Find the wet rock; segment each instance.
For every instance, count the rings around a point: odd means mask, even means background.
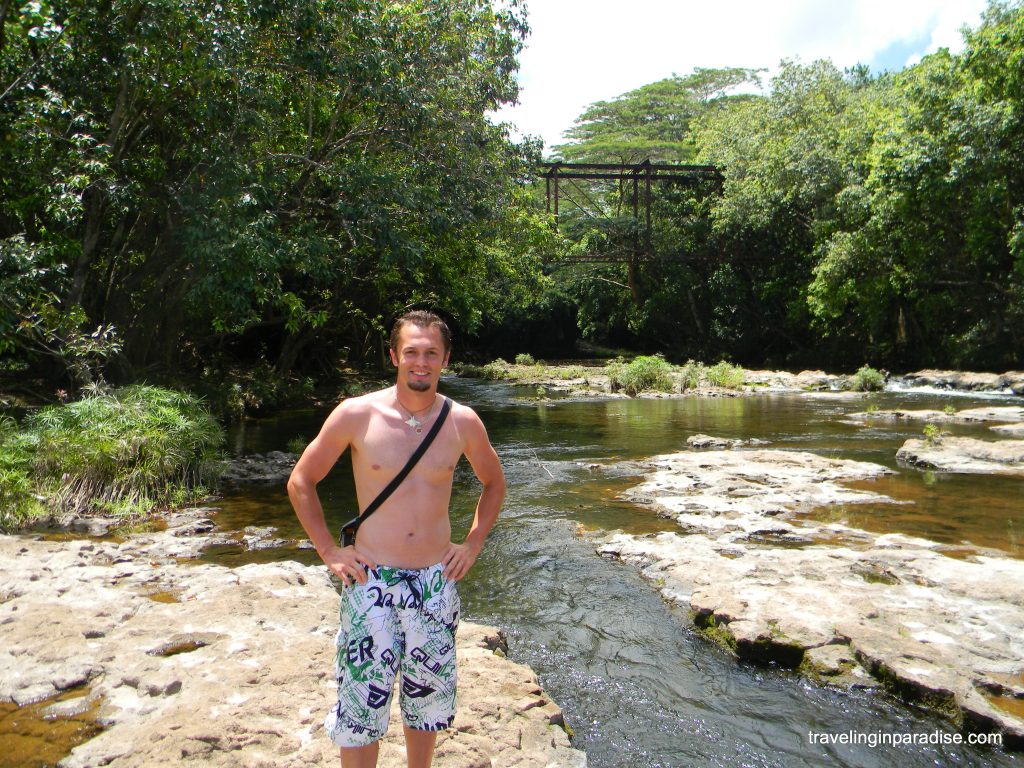
[[[121,524],[121,522],[113,518],[101,517],[78,517],[69,521],[67,525],[68,530],[75,532],[84,533],[90,536],[101,537],[107,535],[111,529]]]
[[[1024,423],[1017,423],[1015,424],[998,425],[990,427],[991,430],[1013,437],[1024,437]]]
[[[744,381],[756,391],[827,391],[841,389],[845,386],[847,376],[831,375],[819,370],[812,371],[806,370],[798,373],[794,373],[783,371],[745,371]]]
[[[956,421],[955,415],[938,410],[928,409],[907,410],[903,409],[882,410],[850,413],[847,418],[863,421],[870,420],[903,421],[919,421],[943,423]]]
[[[1024,372],[1009,371],[1003,374],[966,372],[928,369],[908,374],[901,378],[910,386],[926,387],[964,391],[1012,391],[1016,394],[1024,394]]]
[[[270,483],[287,481],[298,458],[298,454],[289,453],[278,451],[273,451],[263,454],[253,454],[230,459],[222,476],[223,481],[233,483]]]
[[[745,440],[739,439],[716,437],[703,434],[689,436],[686,441],[688,446],[697,449],[713,449],[736,448],[745,446],[768,445],[769,441],[754,438]]]
[[[337,765],[337,750],[323,732],[322,720],[334,697],[333,658],[338,599],[325,568],[286,562],[229,568],[208,564],[181,564],[173,556],[184,544],[217,541],[217,535],[178,536],[170,530],[132,537],[129,543],[93,542],[91,551],[66,543],[0,537],[0,593],[9,596],[0,606],[0,700],[30,703],[88,682],[90,701],[100,700],[98,716],[109,727],[60,762],[66,768],[106,765],[122,768],[189,763],[227,767],[264,765],[285,768]],[[505,644],[499,630],[464,622],[459,628],[460,699],[454,730],[440,735],[434,766],[460,768],[470,765],[585,766],[585,755],[571,748],[558,706],[543,692],[533,671],[496,653]],[[381,747],[381,766],[405,764],[396,696],[390,730]],[[178,594],[179,601],[161,602],[146,596],[156,590]],[[86,567],[65,568],[68,553],[77,561],[83,553],[91,560]]]
[[[1024,656],[1024,561],[979,554],[963,560],[949,558],[932,542],[896,534],[878,535],[850,529],[840,523],[796,525],[787,519],[792,511],[830,504],[885,501],[885,496],[844,488],[843,481],[878,477],[888,471],[879,466],[787,451],[729,451],[682,453],[652,458],[645,482],[624,496],[675,517],[687,530],[642,536],[615,534],[601,538],[598,552],[636,564],[667,600],[688,606],[696,629],[748,660],[797,668],[820,682],[848,687],[884,686],[901,697],[943,713],[967,729],[1000,731],[1008,745],[1024,744],[1024,720],[994,706],[978,691],[988,680],[1018,678]],[[760,486],[759,495],[736,497],[729,488]],[[765,545],[764,532],[792,542],[791,546]]]
[[[898,409],[882,410],[849,414],[848,418],[863,420],[873,419],[899,421],[909,421],[913,420],[938,423],[1016,422],[1024,418],[1024,407],[1010,406],[1006,407],[992,407],[965,409],[951,412],[928,409],[918,409],[914,410]]]
[[[1008,406],[1010,407],[989,407],[969,409],[958,411],[956,415],[959,420],[970,422],[1018,422],[1024,419],[1024,407]]]
[[[911,465],[952,472],[1024,475],[1024,440],[985,441],[972,438],[944,436],[934,440],[909,439],[897,452],[896,458]]]

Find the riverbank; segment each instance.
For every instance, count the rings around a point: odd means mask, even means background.
[[[188,762],[213,766],[336,766],[338,752],[323,733],[322,720],[333,699],[333,637],[336,630],[337,596],[324,568],[284,562],[228,568],[194,560],[205,546],[222,538],[202,509],[168,517],[166,530],[134,535],[123,541],[84,539],[49,541],[36,537],[0,536],[0,560],[6,565],[0,579],[0,700],[22,705],[53,700],[36,711],[59,722],[84,715],[103,728],[59,763],[66,768],[107,765],[123,768]],[[585,754],[571,748],[559,707],[544,693],[531,669],[504,658],[505,641],[499,630],[462,621],[458,635],[460,658],[460,704],[454,727],[439,737],[436,766],[585,766]],[[397,703],[389,732],[382,744],[380,766],[405,765]],[[23,766],[41,754],[40,743],[24,735],[2,734],[21,754],[4,756]]]
[[[651,507],[676,521],[681,530],[651,535],[611,534],[596,538],[598,551],[637,565],[667,600],[687,607],[693,626],[743,659],[799,669],[818,682],[846,687],[883,687],[905,700],[946,715],[964,730],[999,733],[1008,749],[1024,747],[1024,561],[978,550],[955,559],[936,543],[899,534],[878,535],[837,524],[790,521],[791,513],[829,505],[886,502],[882,495],[844,485],[892,473],[878,464],[831,459],[801,451],[763,450],[685,451],[645,461],[646,481],[621,495],[627,501]]]
[[[683,373],[684,368],[673,373],[671,390],[643,392],[640,396],[655,397],[689,396],[694,394],[710,396],[730,396],[761,393],[798,393],[849,392],[853,395],[859,386],[856,375],[831,374],[818,370],[796,372],[735,369],[743,380],[735,386],[722,386],[707,378],[697,381]],[[538,397],[553,393],[573,397],[628,397],[624,393],[614,391],[607,365],[602,362],[522,365],[500,362],[482,366],[455,367],[459,376],[475,377],[483,374],[485,378],[539,388]],[[1024,371],[1010,371],[1001,374],[930,370],[922,370],[901,375],[879,374],[879,382],[902,389],[918,388],[937,391],[1024,395]]]

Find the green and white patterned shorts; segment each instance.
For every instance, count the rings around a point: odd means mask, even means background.
[[[421,569],[402,569],[383,566],[368,570],[368,583],[348,586],[342,590],[335,666],[338,685],[338,703],[326,716],[324,726],[332,741],[340,747],[366,746],[382,738],[388,727],[392,692],[397,674],[401,672],[400,704],[405,724],[415,730],[440,731],[450,727],[455,715],[456,681],[455,635],[461,607],[456,582],[443,577],[443,563]]]

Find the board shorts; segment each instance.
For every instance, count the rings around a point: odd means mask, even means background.
[[[366,746],[382,738],[387,731],[393,687],[400,673],[400,704],[405,725],[416,730],[439,731],[448,728],[454,720],[457,676],[456,671],[455,638],[461,605],[456,582],[443,576],[443,563],[421,569],[402,569],[383,566],[367,570],[367,584],[355,583],[342,589],[340,605],[340,626],[336,640],[335,668],[338,686],[338,700],[325,719],[324,726],[333,743],[341,747]]]

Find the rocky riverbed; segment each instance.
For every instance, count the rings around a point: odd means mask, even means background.
[[[107,765],[120,767],[189,764],[209,766],[337,766],[337,750],[323,733],[322,720],[333,699],[333,638],[337,625],[337,596],[325,568],[285,562],[229,568],[194,561],[201,549],[217,537],[212,523],[195,512],[170,518],[167,530],[116,541],[88,539],[58,541],[0,535],[0,700],[23,705],[43,701],[42,716],[62,720],[90,711],[104,730],[78,746],[59,763],[66,768]],[[560,709],[542,690],[533,671],[504,657],[505,641],[498,629],[463,622],[459,629],[460,702],[454,728],[439,737],[435,765],[462,768],[469,766],[586,766],[584,754],[571,748]],[[380,766],[405,765],[397,703],[389,732],[382,744]],[[11,737],[12,749],[23,749],[26,761],[38,753],[30,737]]]
[[[952,559],[932,542],[897,534],[877,535],[836,524],[796,524],[787,518],[795,511],[830,505],[886,501],[884,496],[843,486],[846,481],[867,480],[891,472],[880,465],[826,458],[799,451],[733,449],[683,452],[650,459],[647,480],[624,494],[626,499],[653,507],[679,524],[679,531],[640,536],[618,533],[599,538],[598,551],[637,564],[668,600],[687,606],[696,627],[743,658],[797,668],[821,682],[843,686],[884,687],[903,698],[946,714],[966,730],[999,731],[1010,749],[1024,746],[1024,562],[982,551],[962,559]]]

